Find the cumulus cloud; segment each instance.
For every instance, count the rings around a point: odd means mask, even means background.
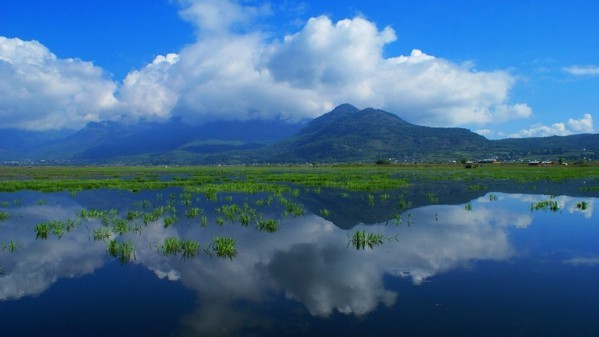
[[[599,76],[599,66],[589,65],[585,66],[576,66],[566,67],[562,70],[571,75],[580,76]]]
[[[334,22],[326,16],[310,18],[299,31],[278,39],[256,22],[273,11],[268,5],[255,5],[227,0],[179,0],[180,14],[197,28],[197,40],[176,53],[157,56],[149,65],[131,72],[119,85],[105,78],[101,70],[90,63],[71,59],[59,59],[39,43],[2,39],[3,50],[10,49],[26,55],[24,61],[3,51],[0,86],[0,113],[5,125],[26,128],[54,128],[78,126],[85,122],[103,119],[156,120],[178,117],[196,123],[214,120],[281,119],[293,121],[316,117],[347,101],[359,107],[375,107],[393,112],[412,122],[434,126],[453,126],[469,124],[485,124],[529,117],[532,111],[525,103],[509,103],[509,92],[516,79],[506,71],[478,71],[466,64],[457,64],[416,49],[408,55],[384,57],[384,47],[398,39],[392,27],[378,28],[375,23],[361,17]]]
[[[581,133],[594,133],[595,131],[592,115],[589,114],[585,114],[581,119],[575,119],[571,118],[566,122],[561,122],[553,124],[549,126],[538,124],[528,129],[522,130],[517,133],[511,135],[512,138],[533,137],[560,136],[564,136]]]
[[[114,95],[117,85],[106,77],[102,70],[91,63],[75,59],[59,59],[44,46],[36,41],[24,41],[17,38],[8,38],[0,36],[0,122],[3,127],[10,127],[35,130],[81,127],[90,121],[109,119],[117,102]]]
[[[152,63],[140,70],[130,72],[124,80],[120,92],[121,110],[126,111],[122,118],[135,120],[138,119],[163,119],[168,117],[177,100],[178,96],[171,86],[167,86],[170,67],[178,62],[179,56],[175,53],[164,56],[160,55],[155,58]]]
[[[221,13],[213,7],[221,4],[188,2],[182,12],[184,16],[193,18],[201,32],[218,30],[219,34],[199,34],[198,41],[179,52],[179,62],[165,69],[167,75],[156,77],[153,71],[142,71],[135,73],[137,81],[145,82],[144,76],[151,77],[150,81],[161,88],[169,88],[177,97],[175,106],[164,105],[162,111],[157,111],[151,101],[145,101],[149,107],[139,110],[150,111],[156,115],[176,115],[190,120],[269,118],[295,119],[312,118],[330,110],[337,104],[349,102],[359,106],[372,106],[395,112],[412,121],[432,125],[458,125],[468,123],[487,123],[531,116],[531,109],[525,104],[510,105],[506,99],[515,79],[505,71],[481,72],[429,55],[419,50],[412,50],[411,55],[383,58],[383,48],[397,38],[391,26],[379,30],[374,23],[360,17],[332,22],[326,15],[309,19],[299,32],[286,36],[281,40],[269,41],[261,31],[235,33],[225,26],[241,22],[245,12],[256,13],[261,11],[225,1],[221,6],[234,9],[217,26],[201,19],[211,13]],[[130,85],[125,83],[124,90]]]

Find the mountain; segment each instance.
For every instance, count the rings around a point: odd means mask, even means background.
[[[291,138],[280,143],[255,151],[262,157],[270,158],[285,162],[341,162],[374,161],[378,159],[412,160],[432,160],[444,158],[457,158],[490,146],[490,141],[479,135],[463,128],[436,128],[414,125],[403,120],[395,115],[385,111],[371,108],[360,110],[350,104],[344,104],[310,122]]]
[[[162,122],[144,122],[132,125],[113,122],[90,123],[80,131],[40,132],[0,129],[0,162],[67,164],[219,164],[286,163],[322,162],[326,163],[349,162],[373,162],[379,160],[389,160],[403,162],[424,161],[428,162],[467,159],[497,158],[502,161],[535,159],[554,160],[561,158],[568,160],[599,159],[599,134],[575,135],[571,136],[515,139],[491,140],[463,128],[426,127],[412,124],[389,112],[371,108],[361,110],[349,104],[344,104],[305,124],[289,124],[282,121],[245,121],[213,122],[200,125],[189,125],[177,120]]]
[[[369,108],[361,110],[349,104],[344,104],[310,122],[290,138],[261,148],[247,151],[232,151],[205,156],[203,162],[208,164],[223,163],[245,164],[252,163],[295,163],[318,162],[332,163],[345,162],[372,162],[380,160],[389,160],[403,162],[426,161],[457,161],[463,159],[473,159],[496,158],[502,161],[540,159],[557,160],[561,158],[569,160],[599,159],[599,134],[496,140],[489,140],[482,136],[463,128],[426,127],[412,124],[386,111]]]
[[[61,141],[75,132],[74,130],[46,131],[32,131],[6,128],[4,129],[0,129],[0,160],[9,161],[21,161],[30,159],[33,153],[34,153],[43,147]]]
[[[225,121],[211,122],[200,125],[191,125],[175,120],[164,122],[145,122],[134,124],[126,124],[107,121],[90,123],[79,131],[57,133],[24,131],[8,129],[0,130],[0,161],[24,161],[28,163],[37,162],[83,164],[144,164],[177,162],[184,163],[195,163],[205,155],[234,150],[255,149],[291,136],[301,128],[304,124],[291,124],[284,121],[263,121],[259,120],[239,121]]]

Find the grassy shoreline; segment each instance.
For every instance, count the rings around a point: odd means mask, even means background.
[[[169,187],[179,187],[192,188],[202,191],[219,190],[253,192],[264,191],[281,192],[293,186],[316,188],[334,188],[351,191],[379,191],[392,190],[423,181],[458,181],[473,182],[487,180],[508,180],[516,182],[523,182],[544,180],[558,182],[574,179],[587,179],[599,183],[599,165],[533,167],[523,164],[490,164],[474,169],[466,169],[460,164],[402,164],[394,165],[259,166],[193,166],[171,167],[122,166],[88,167],[55,166],[49,167],[0,167],[0,192],[13,192],[23,190],[32,190],[45,192],[74,191],[104,188],[135,191],[163,189]]]

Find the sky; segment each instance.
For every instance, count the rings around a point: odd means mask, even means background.
[[[93,121],[109,120],[129,123],[178,119],[194,124],[217,120],[281,119],[293,123],[317,117],[346,102],[361,108],[374,107],[394,113],[405,120],[418,125],[468,128],[489,138],[545,136],[598,132],[594,120],[599,112],[599,3],[591,0],[494,0],[346,1],[178,0],[18,0],[0,0],[0,127],[33,130],[78,129]]]

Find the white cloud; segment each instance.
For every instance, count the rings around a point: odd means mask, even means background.
[[[574,133],[590,133],[594,132],[594,128],[592,116],[589,114],[584,114],[583,118],[577,120],[570,118],[567,123],[568,129],[572,131]]]
[[[566,67],[562,70],[569,74],[577,76],[599,76],[599,66],[589,65],[587,66],[576,66]]]
[[[36,41],[24,41],[17,38],[10,39],[0,36],[0,124],[4,127],[10,127],[37,130],[84,126],[87,122],[112,118],[112,110],[117,102],[114,96],[117,85],[106,77],[101,69],[88,62],[75,59],[59,59],[44,46]]]
[[[414,50],[410,55],[387,58],[382,57],[384,46],[396,40],[395,31],[389,27],[379,30],[374,23],[360,17],[332,22],[326,15],[309,19],[301,30],[278,41],[268,41],[262,32],[236,33],[228,26],[242,22],[244,17],[255,17],[260,10],[225,1],[220,8],[220,2],[199,3],[186,1],[183,16],[195,18],[199,31],[197,42],[183,49],[179,54],[179,62],[166,69],[167,75],[148,81],[161,88],[168,88],[179,98],[171,111],[166,104],[163,111],[156,111],[157,104],[139,111],[151,111],[155,115],[175,115],[194,120],[268,118],[302,119],[315,117],[344,102],[349,102],[361,107],[371,106],[392,111],[413,122],[434,125],[458,125],[470,123],[486,123],[530,116],[532,110],[525,104],[510,105],[507,101],[509,91],[515,79],[505,71],[481,72]],[[216,24],[207,23],[199,18],[224,12],[226,7],[231,10]],[[136,72],[136,78],[143,83],[145,71]],[[205,33],[217,30],[218,34],[201,34]]]
[[[178,95],[168,84],[169,71],[172,66],[177,63],[179,58],[177,54],[169,54],[165,56],[160,55],[155,58],[153,62],[141,70],[130,72],[124,80],[120,92],[119,98],[122,103],[120,109],[122,111],[127,111],[123,118],[130,119],[146,118],[151,119],[159,119],[168,117],[171,110],[177,101]]]
[[[115,94],[117,84],[104,78],[101,70],[86,61],[58,59],[38,42],[22,42],[21,51],[28,55],[27,67],[15,65],[16,57],[10,57],[9,67],[0,67],[3,77],[0,81],[1,115],[3,125],[26,128],[54,128],[83,125],[87,121],[106,119],[165,119],[175,116],[190,121],[249,119],[275,119],[299,120],[318,116],[347,101],[359,107],[376,107],[396,113],[410,122],[435,126],[479,125],[529,117],[532,111],[525,103],[510,104],[508,94],[516,79],[506,71],[476,71],[469,65],[459,65],[415,49],[410,54],[387,58],[383,56],[384,47],[396,40],[396,33],[390,26],[379,30],[373,22],[361,17],[333,22],[326,16],[310,18],[298,32],[273,41],[271,33],[253,27],[262,27],[255,21],[273,12],[268,5],[253,6],[233,1],[203,0],[179,0],[181,16],[197,27],[197,40],[176,53],[156,57],[152,63],[128,74]]]
[[[178,0],[181,7],[180,13],[181,17],[195,25],[199,29],[198,34],[223,34],[228,32],[232,29],[240,27],[247,27],[254,19],[263,15],[267,15],[271,13],[270,7],[267,3],[259,6],[243,6],[234,1],[226,0]]]
[[[593,120],[591,114],[586,114],[580,119],[574,119],[570,118],[567,122],[559,122],[548,126],[540,124],[535,125],[528,129],[522,130],[515,134],[513,134],[509,137],[515,138],[530,137],[543,137],[556,135],[559,136],[564,136],[581,133],[593,133],[595,132]]]
[[[493,135],[493,131],[489,129],[482,129],[474,131],[480,135],[487,137]]]
[[[515,104],[511,106],[503,104],[496,106],[495,111],[495,122],[499,122],[504,121],[516,119],[522,119],[530,117],[532,114],[532,110],[529,106],[525,104],[519,103],[520,104]]]

